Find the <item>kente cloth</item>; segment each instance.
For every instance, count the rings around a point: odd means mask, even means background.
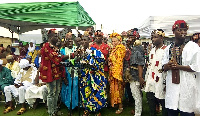
[[[19,63],[16,61],[15,61],[11,64],[12,63],[7,63],[5,67],[11,70],[11,76],[14,78],[16,78],[17,74],[19,73],[20,69]]]
[[[123,92],[124,87],[122,75],[123,75],[123,61],[125,56],[126,50],[125,46],[121,44],[111,49],[111,52],[108,59],[109,60],[110,68],[109,72],[110,84],[110,93],[111,105],[113,108],[115,103],[116,104],[122,103],[122,98],[124,91]]]
[[[31,56],[32,60],[31,62],[34,63],[37,68],[39,68],[39,57],[38,53],[39,49],[37,46],[34,51],[35,52],[32,52],[28,51],[26,57],[27,55]]]
[[[89,47],[93,47],[97,49],[98,50],[100,50],[103,54],[106,61],[109,53],[110,48],[107,44],[103,43],[99,46],[95,43],[94,43]],[[108,71],[109,69],[108,70],[108,66],[106,63],[104,66],[104,71]]]
[[[0,91],[3,91],[5,86],[9,86],[9,85],[13,84],[14,81],[12,75],[11,77],[11,72],[8,68],[4,67],[3,67],[1,72],[0,70]]]
[[[103,67],[105,59],[101,51],[97,50],[96,49],[96,48],[91,47],[92,52],[89,54],[88,54],[87,58],[83,59],[83,61],[87,63],[83,68],[81,71],[80,86],[80,93],[82,97],[82,104],[86,111],[95,112],[99,110],[107,105],[107,99],[106,88],[107,80],[105,76],[104,75],[104,67]]]
[[[72,69],[72,67],[65,67],[66,77],[63,77],[68,81],[68,85],[65,85],[64,81],[63,83],[62,81],[61,97],[62,102],[70,109],[71,97],[71,93],[72,95],[72,109],[74,109],[77,105],[78,107],[78,100],[79,102],[78,97],[78,74],[77,70]],[[76,46],[72,46],[74,47],[71,49],[70,49],[67,47],[64,48],[60,51],[62,55],[69,55],[70,53],[74,53],[75,49],[76,51]],[[73,85],[72,87],[72,83],[71,70],[74,70]],[[75,62],[73,60],[75,59],[69,59],[64,62],[73,62],[71,63]],[[71,90],[72,88],[72,92]]]
[[[44,82],[51,82],[58,79],[62,77],[64,73],[64,71],[60,71],[60,66],[61,68],[60,63],[61,61],[63,56],[60,55],[59,51],[56,47],[52,45],[48,42],[44,44],[43,45],[43,46],[41,50],[41,55],[42,55],[41,59],[40,74],[40,79]]]

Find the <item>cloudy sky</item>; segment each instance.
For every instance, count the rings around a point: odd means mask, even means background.
[[[116,32],[120,33],[124,30],[126,31],[132,28],[137,27],[137,28],[141,26],[146,19],[150,16],[160,16],[181,15],[200,15],[199,9],[199,5],[197,1],[198,0],[78,0],[83,7],[88,13],[96,23],[96,29],[101,29],[101,23],[103,26],[103,31],[106,33],[110,33],[114,30]],[[19,2],[17,3],[24,2],[64,2],[73,1],[71,0],[5,0],[3,1],[1,0],[0,3],[14,3]]]

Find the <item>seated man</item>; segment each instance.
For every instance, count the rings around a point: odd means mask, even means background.
[[[11,71],[5,67],[2,66],[3,62],[4,61],[0,59],[0,91],[4,91],[4,87],[7,86],[11,85],[12,83],[13,85],[13,77],[11,75]]]
[[[47,92],[47,87],[45,82],[42,82],[41,78],[40,80],[39,77],[39,71],[36,73],[38,73],[34,81],[34,85],[29,87],[26,89],[25,98],[28,103],[31,107],[35,109],[38,103],[37,98],[43,99],[43,102],[47,103],[46,102],[47,98],[47,94],[48,90]]]
[[[7,56],[6,57],[7,63],[5,67],[11,70],[11,74],[13,78],[16,78],[20,70],[19,64],[16,60],[15,62],[13,55],[9,55]]]
[[[21,69],[19,73],[14,82],[14,85],[6,86],[4,89],[6,100],[7,101],[9,106],[5,109],[3,113],[5,114],[13,110],[14,110],[12,100],[12,96],[13,94],[14,98],[18,98],[20,104],[22,104],[22,108],[17,112],[17,115],[21,115],[22,114],[26,111],[25,104],[25,92],[28,87],[32,86],[35,78],[37,74],[37,70],[36,68],[31,66],[28,60],[24,59],[21,59],[19,65]]]

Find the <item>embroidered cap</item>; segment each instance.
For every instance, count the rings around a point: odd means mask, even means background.
[[[174,25],[172,27],[172,31],[173,31],[178,28],[187,28],[188,30],[189,27],[187,23],[183,20],[179,20],[175,21]]]

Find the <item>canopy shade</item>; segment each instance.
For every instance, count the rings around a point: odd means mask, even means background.
[[[150,38],[151,36],[151,32],[156,29],[163,29],[165,32],[165,36],[168,37],[173,37],[174,35],[172,31],[172,27],[175,21],[178,20],[185,20],[186,22],[189,26],[189,28],[187,32],[188,35],[192,35],[193,33],[200,32],[200,15],[178,15],[174,16],[151,16],[147,19],[146,20],[139,28],[140,32],[139,33],[143,35],[145,35],[145,36]]]
[[[96,24],[84,9],[79,3],[80,2],[36,2],[34,3],[16,3],[0,4],[0,26],[7,28],[14,32],[18,33],[22,33],[33,30],[37,29],[50,28],[74,28],[79,27],[79,29],[84,30],[89,27],[90,27]]]

